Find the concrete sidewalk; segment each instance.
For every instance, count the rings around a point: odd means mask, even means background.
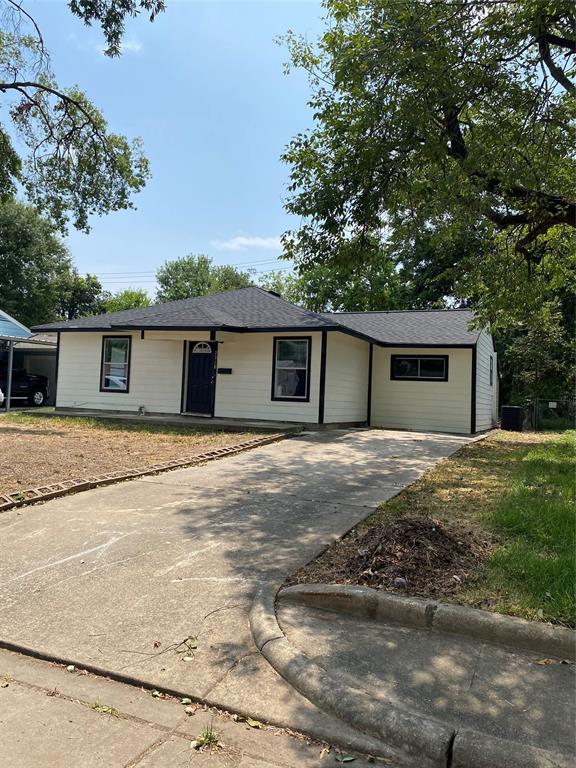
[[[320,763],[325,766],[337,765],[337,758],[347,755],[323,744],[256,723],[252,727],[227,715],[201,707],[186,707],[178,699],[153,697],[149,692],[54,665],[0,650],[0,764],[10,768],[67,768],[74,765],[83,768],[252,768],[312,768]],[[219,744],[212,751],[197,751],[190,744],[208,727],[213,727]],[[364,768],[372,764],[356,754],[353,765]]]
[[[444,457],[468,442],[464,437],[371,430],[303,433],[296,437],[202,466],[101,488],[0,515],[0,638],[53,656],[145,681],[153,687],[174,689],[234,711],[352,745],[370,745],[362,735],[319,711],[277,676],[253,645],[247,615],[257,588],[266,581],[278,581],[311,559],[333,540]]]

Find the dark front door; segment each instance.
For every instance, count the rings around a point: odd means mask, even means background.
[[[186,412],[212,415],[214,402],[216,345],[212,342],[189,342]]]

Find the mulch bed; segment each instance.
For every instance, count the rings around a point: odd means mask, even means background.
[[[492,548],[492,540],[487,536],[465,526],[450,525],[428,516],[405,516],[391,519],[349,536],[338,542],[317,559],[290,577],[289,583],[303,583],[328,582],[359,585],[423,597],[455,594],[477,578]]]

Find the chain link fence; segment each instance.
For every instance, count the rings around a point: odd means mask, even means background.
[[[563,399],[557,400],[539,398],[527,404],[525,408],[525,428],[537,430],[564,430],[576,428],[576,398]]]

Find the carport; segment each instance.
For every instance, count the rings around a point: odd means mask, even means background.
[[[0,385],[4,398],[4,410],[10,410],[10,403],[12,391],[13,376],[15,365],[15,352],[17,358],[19,353],[24,359],[40,356],[44,367],[54,361],[51,368],[55,367],[56,343],[45,335],[33,334],[28,328],[5,312],[0,309]],[[54,373],[47,378],[54,378]]]
[[[32,335],[29,329],[6,313],[0,310],[0,350],[1,348],[0,360],[5,371],[4,383],[5,391],[3,391],[5,409],[9,411],[12,386],[12,379],[15,344],[29,339]]]

